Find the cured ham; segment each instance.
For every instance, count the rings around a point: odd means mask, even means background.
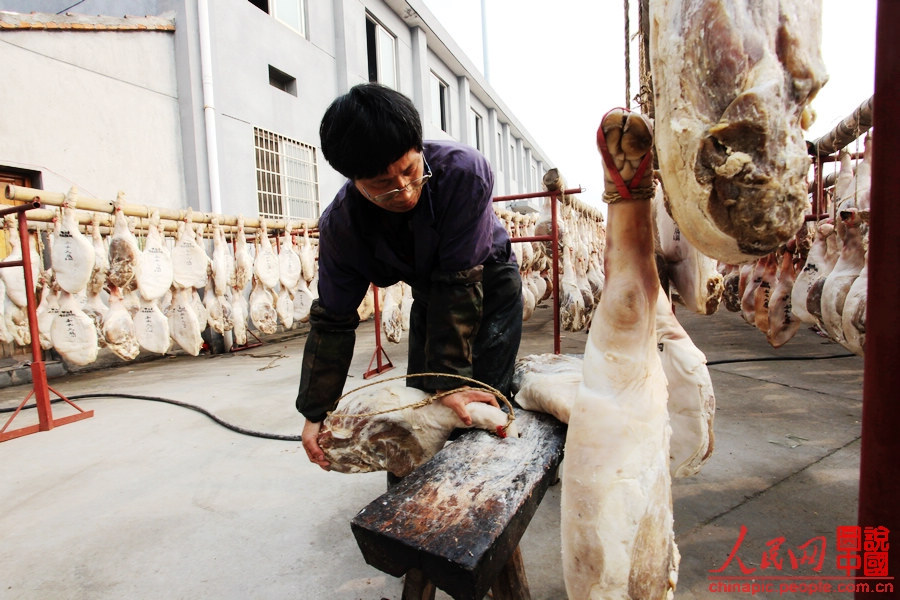
[[[213,234],[213,251],[211,263],[211,270],[214,294],[222,296],[235,284],[236,273],[235,266],[235,259],[232,255],[227,243],[223,227],[219,224],[218,220],[214,218],[212,222]]]
[[[246,240],[246,235],[244,229],[244,221],[243,217],[238,217],[238,230],[235,245],[234,260],[235,266],[234,283],[233,285],[236,290],[241,291],[245,289],[250,283],[253,275],[253,259],[250,254]]]
[[[201,324],[195,310],[192,295],[191,288],[179,288],[174,291],[171,302],[165,311],[169,326],[170,336],[184,351],[193,356],[198,356],[203,343],[201,335]]]
[[[259,331],[265,334],[270,334],[275,333],[277,326],[277,314],[274,304],[275,299],[272,293],[262,285],[258,279],[254,279],[253,286],[249,300],[249,313],[250,319]]]
[[[297,287],[302,276],[302,269],[301,260],[295,249],[291,232],[291,226],[287,222],[278,255],[279,275],[279,280],[282,288],[293,291]]]
[[[6,296],[5,284],[1,278],[0,280],[0,342],[8,343],[12,343],[13,339],[11,332],[8,329],[6,325],[6,304],[11,303]]]
[[[204,291],[203,301],[206,317],[206,322],[212,330],[221,335],[226,331],[233,329],[232,308],[231,302],[227,299],[225,295],[218,295],[214,292],[213,287],[212,278],[207,283],[206,287]],[[202,316],[198,314],[198,320]],[[201,320],[201,328],[204,324]]]
[[[866,227],[856,210],[842,213],[838,222],[838,234],[841,240],[841,249],[839,258],[823,284],[821,300],[822,322],[826,333],[835,341],[843,344],[845,340],[842,323],[842,314],[846,298],[853,283],[860,273],[865,263],[865,241]]]
[[[210,262],[205,250],[198,242],[192,223],[192,212],[189,208],[185,221],[179,225],[174,248],[171,253],[173,272],[173,280],[178,286],[201,289],[205,287],[208,275],[208,271]]]
[[[817,324],[817,317],[810,313],[807,308],[808,300],[813,292],[813,287],[820,278],[827,277],[836,262],[836,254],[832,253],[831,259],[828,255],[827,240],[835,235],[834,225],[829,220],[820,222],[817,226],[815,235],[802,270],[796,277],[791,293],[791,311],[800,321],[812,324]],[[814,303],[820,306],[820,300]],[[820,289],[818,294],[820,298]]]
[[[244,296],[243,293],[236,289],[232,295],[232,309],[233,331],[234,345],[239,346],[243,346],[247,344],[247,322],[249,309],[247,300]]]
[[[114,202],[114,225],[113,232],[109,239],[109,261],[108,282],[124,291],[136,288],[136,276],[140,267],[139,262],[140,252],[137,241],[130,228],[128,220],[123,211],[124,199],[124,192],[119,192],[117,198]]]
[[[98,349],[98,341],[97,330],[93,320],[85,314],[79,305],[77,298],[67,292],[61,291],[59,301],[59,312],[51,326],[51,340],[54,348],[64,361],[71,364],[81,366],[89,364],[96,360]]]
[[[318,434],[318,443],[330,464],[331,470],[343,473],[355,473],[386,470],[401,478],[429,459],[441,449],[454,429],[466,427],[453,410],[438,401],[416,408],[410,406],[425,400],[429,394],[415,388],[391,385],[372,392],[360,392],[343,399],[336,409],[326,417]],[[504,437],[518,437],[514,422],[507,430],[508,417],[504,411],[485,403],[475,402],[466,405],[474,427],[500,434]]]
[[[713,314],[718,308],[724,291],[723,277],[717,270],[717,262],[701,253],[683,236],[679,227],[667,212],[663,187],[658,185],[654,199],[654,211],[659,243],[659,252],[666,264],[666,273],[682,304],[691,311],[703,315]]]
[[[657,347],[655,323],[659,281],[655,263],[651,203],[644,200],[622,200],[609,204],[605,258],[605,288],[594,317],[604,326],[591,328],[585,351],[584,378],[573,407],[566,440],[561,512],[563,572],[568,598],[665,598],[674,589],[679,558],[674,540],[669,455],[669,425],[665,376]],[[653,145],[649,122],[633,112],[626,118],[621,111],[613,111],[603,118],[597,146],[611,146],[610,154],[633,175]],[[652,185],[649,170],[631,188],[643,192]],[[608,166],[607,179],[617,174]]]
[[[306,281],[301,278],[293,298],[293,304],[294,308],[293,319],[298,322],[304,323],[308,321],[313,297],[307,285]]]
[[[282,287],[276,296],[275,305],[275,310],[279,320],[286,330],[291,328],[293,324],[294,304],[289,288]]]
[[[785,251],[782,256],[776,275],[776,282],[770,296],[768,310],[768,329],[766,333],[766,339],[772,347],[779,348],[792,338],[802,324],[801,320],[795,316],[792,306],[792,293],[796,278],[796,273],[794,265],[794,258],[791,252]]]
[[[158,354],[165,354],[171,346],[172,339],[170,336],[169,321],[160,309],[157,301],[148,301],[142,298],[139,310],[133,317],[135,336],[140,347],[150,352]]]
[[[310,239],[308,229],[304,226],[303,238],[299,246],[298,252],[301,263],[302,276],[308,284],[313,280],[316,274],[316,247]]]
[[[76,217],[77,190],[74,186],[68,192],[62,204],[61,211],[60,225],[54,232],[54,240],[51,251],[51,265],[54,271],[56,281],[60,288],[72,294],[76,294],[86,289],[92,275],[94,264],[94,249],[92,241],[87,239],[81,232]]]
[[[99,294],[106,283],[110,267],[109,258],[109,252],[105,239],[101,236],[100,223],[100,217],[99,213],[94,213],[92,217],[92,243],[94,251],[94,262],[90,279],[87,286],[87,290],[88,294]]]
[[[140,349],[136,336],[134,324],[132,317],[125,306],[124,300],[118,288],[112,287],[110,291],[109,308],[103,320],[102,331],[107,348],[124,360],[133,360],[138,356]]]
[[[660,171],[670,200],[672,215],[684,234],[700,252],[720,261],[739,264],[770,253],[793,237],[802,224],[808,206],[807,181],[810,162],[802,128],[811,122],[808,105],[827,78],[821,54],[821,3],[804,0],[770,0],[731,2],[720,0],[654,0],[650,2],[650,50]]]
[[[560,318],[563,329],[570,331],[580,331],[585,327],[588,317],[584,302],[584,298],[575,278],[573,257],[574,251],[571,247],[566,247],[563,252],[562,273],[560,280]]]
[[[0,278],[5,283],[7,297],[17,306],[23,308],[27,307],[27,290],[25,281],[24,268],[13,267],[0,269]],[[10,262],[23,260],[22,249],[15,217],[7,215],[4,220],[4,226],[6,237],[12,249],[5,260]],[[32,244],[29,244],[32,282],[36,286],[39,279],[41,261]]]
[[[41,292],[41,298],[36,310],[36,317],[38,322],[39,340],[42,349],[46,350],[52,348],[52,342],[50,336],[50,331],[53,320],[59,311],[58,298],[60,289],[54,286],[52,279],[52,274],[45,272],[40,277],[42,287]]]
[[[269,289],[273,289],[278,285],[280,276],[278,259],[273,248],[267,232],[265,221],[260,219],[260,228],[257,233],[257,254],[253,264],[253,273],[264,287]]]
[[[762,282],[766,264],[765,259],[759,259],[753,266],[748,276],[747,282],[743,293],[741,297],[741,314],[745,321],[751,325],[755,325],[755,311],[756,305],[755,303],[756,293]]]
[[[28,318],[28,314],[26,309],[17,305],[7,297],[3,300],[5,304],[4,313],[5,328],[11,337],[11,341],[20,346],[26,346],[31,343],[31,339]]]
[[[763,265],[762,270],[762,277],[753,297],[753,319],[750,323],[755,325],[765,335],[769,329],[769,307],[772,291],[776,283],[777,261],[774,253],[767,256],[759,261]]]
[[[140,256],[141,266],[136,276],[139,293],[144,300],[157,300],[163,297],[171,286],[174,278],[174,272],[171,254],[159,230],[159,211],[152,211],[143,250]]]
[[[858,355],[864,356],[865,342],[865,325],[868,279],[868,266],[866,261],[858,276],[854,281],[847,294],[842,311],[842,330],[844,338],[843,346]]]
[[[402,293],[401,284],[397,283],[384,289],[384,301],[381,307],[381,324],[382,330],[389,342],[394,343],[398,343],[401,341],[403,332],[401,307]]]

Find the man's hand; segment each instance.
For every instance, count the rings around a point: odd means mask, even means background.
[[[473,402],[479,402],[486,403],[499,408],[499,405],[495,396],[491,393],[486,391],[474,389],[466,389],[441,397],[440,402],[454,411],[466,426],[472,426],[472,419],[468,412],[466,405]]]
[[[306,420],[301,436],[302,440],[302,444],[310,461],[318,465],[324,470],[329,470],[330,463],[326,459],[324,453],[318,444],[317,439],[322,423]]]

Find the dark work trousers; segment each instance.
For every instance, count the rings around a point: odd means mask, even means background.
[[[472,350],[473,378],[495,388],[509,398],[514,367],[521,339],[523,312],[521,278],[516,263],[484,264],[482,285],[483,291],[483,316]],[[427,301],[427,293],[414,294],[416,298],[411,309],[408,342],[408,374],[427,372],[425,352]],[[460,380],[457,387],[467,385],[466,381]],[[409,378],[408,383],[417,378]]]

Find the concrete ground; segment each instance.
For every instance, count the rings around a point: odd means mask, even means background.
[[[94,417],[0,443],[0,599],[366,599],[400,599],[401,582],[365,564],[349,529],[351,517],[385,490],[384,473],[349,475],[325,472],[309,463],[298,441],[264,439],[231,431],[200,413],[167,403],[121,398],[75,400]],[[799,579],[813,575],[844,576],[835,563],[836,527],[856,523],[863,362],[843,349],[805,328],[779,351],[768,346],[763,335],[724,309],[709,318],[678,310],[678,317],[709,360],[718,405],[715,423],[716,451],[701,473],[673,484],[676,538],[682,556],[677,599],[752,597],[731,587],[747,580],[711,580],[711,576],[744,577],[741,565],[774,591],[754,594],[756,598],[817,597],[808,593],[778,594],[779,585],[840,584],[841,580]],[[298,436],[303,421],[294,408],[304,336],[295,336],[231,355],[165,358],[53,379],[50,383],[60,394],[118,393],[159,397],[196,404],[244,430]],[[559,536],[560,485],[550,488],[521,542],[527,575],[534,599],[564,599]],[[539,308],[527,325],[520,355],[553,351],[550,309]],[[358,388],[375,350],[372,321],[362,324],[347,389]],[[820,535],[827,545],[821,573],[801,561],[793,568],[789,551],[799,560],[804,543]],[[405,373],[405,344],[384,347],[395,368],[378,376],[382,379]],[[0,389],[0,409],[19,405],[31,386]],[[586,334],[564,334],[562,352],[582,353]],[[18,414],[10,429],[37,422],[34,409]],[[64,402],[52,405],[56,418],[74,412]],[[852,598],[851,593],[829,593],[828,598]],[[765,567],[764,554],[782,564]],[[745,536],[728,563],[743,530]]]

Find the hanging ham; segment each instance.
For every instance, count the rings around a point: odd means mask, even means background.
[[[172,301],[166,309],[165,313],[168,319],[170,334],[172,338],[184,351],[193,356],[197,356],[202,346],[201,325],[195,310],[192,294],[192,288],[185,288],[175,289],[172,297]]]
[[[245,346],[247,343],[247,323],[249,309],[247,300],[240,290],[235,289],[232,295],[232,310],[233,330],[234,346]]]
[[[122,359],[127,361],[134,360],[140,352],[140,347],[137,340],[132,316],[126,308],[121,292],[114,286],[110,288],[109,308],[103,320],[102,332],[106,347]]]
[[[277,328],[277,314],[275,310],[274,303],[275,298],[271,292],[261,284],[258,279],[254,279],[253,286],[249,300],[249,315],[252,322],[261,333],[268,334],[274,334]]]
[[[230,251],[229,245],[226,240],[223,227],[219,224],[218,219],[214,218],[212,222],[213,230],[213,251],[211,263],[211,268],[214,293],[222,297],[235,283],[235,260]]]
[[[88,294],[98,294],[103,288],[106,283],[110,267],[109,258],[109,250],[105,241],[101,235],[100,224],[100,214],[95,212],[92,217],[92,243],[94,251],[94,262],[90,279],[87,286],[87,290]]]
[[[140,308],[133,317],[135,336],[140,347],[150,352],[158,354],[165,354],[171,346],[172,339],[170,336],[169,321],[160,309],[157,300],[149,301],[141,298]]]
[[[260,218],[260,228],[257,233],[257,255],[254,261],[254,273],[262,285],[266,288],[273,289],[278,285],[280,276],[278,259],[273,248],[267,232],[265,221]]]
[[[235,267],[234,284],[234,288],[239,291],[243,290],[250,284],[253,274],[253,260],[250,254],[246,240],[246,235],[244,229],[244,220],[242,216],[238,218],[238,228],[236,236],[234,259]]]
[[[316,273],[316,247],[311,240],[309,236],[309,232],[308,228],[304,227],[303,239],[300,243],[298,252],[301,263],[302,276],[308,284],[311,283]]]
[[[151,215],[143,250],[140,256],[141,265],[136,276],[139,291],[142,298],[146,300],[158,300],[167,292],[172,285],[174,274],[171,254],[159,230],[159,212],[155,210]]]
[[[135,289],[137,272],[140,267],[139,262],[140,252],[137,241],[130,228],[128,220],[123,211],[124,199],[124,192],[119,192],[114,203],[114,229],[109,241],[109,268],[108,279],[109,283],[124,291]]]
[[[68,363],[81,366],[89,364],[96,360],[98,349],[98,341],[97,330],[92,319],[86,315],[79,305],[77,298],[67,292],[61,291],[59,301],[59,312],[51,326],[51,341],[56,352]]]
[[[842,330],[844,338],[843,346],[860,356],[864,356],[865,344],[865,328],[868,280],[868,267],[867,263],[868,253],[862,269],[848,291],[841,314],[842,318]]]
[[[794,314],[792,304],[792,293],[796,278],[796,273],[794,265],[794,258],[791,252],[785,251],[782,256],[781,262],[776,275],[776,282],[770,297],[768,311],[768,330],[766,334],[766,338],[770,345],[775,348],[781,347],[795,335],[802,323]]]
[[[720,261],[739,264],[770,253],[793,237],[802,224],[808,206],[807,183],[810,160],[802,127],[812,122],[808,105],[827,79],[821,53],[821,2],[802,0],[768,0],[733,2],[718,0],[650,0],[650,48],[659,166],[670,202],[672,215],[683,233],[700,252]]]
[[[302,275],[302,271],[301,260],[294,246],[290,223],[286,223],[279,254],[278,253],[279,275],[279,280],[282,288],[292,291],[297,287]]]
[[[86,289],[92,275],[94,264],[94,249],[92,241],[81,233],[76,216],[77,189],[72,186],[62,204],[59,228],[55,231],[51,254],[51,265],[54,271],[56,281],[60,288],[72,294],[76,294]]]
[[[27,307],[27,295],[24,271],[24,267],[10,267],[0,269],[0,278],[5,283],[7,297],[17,306],[23,308]],[[8,214],[4,220],[4,228],[6,237],[12,249],[4,260],[11,262],[23,260],[21,244],[16,218]],[[29,242],[29,253],[31,264],[32,283],[36,286],[40,275],[42,260]]]
[[[188,209],[185,221],[179,224],[175,245],[172,251],[173,280],[178,286],[202,289],[206,284],[210,262],[205,250],[198,242],[192,223],[192,210]]]
[[[839,258],[823,284],[821,300],[821,313],[824,329],[831,339],[839,343],[845,343],[842,323],[842,314],[845,300],[852,285],[865,264],[866,227],[856,210],[842,212],[837,225],[841,246]]]

